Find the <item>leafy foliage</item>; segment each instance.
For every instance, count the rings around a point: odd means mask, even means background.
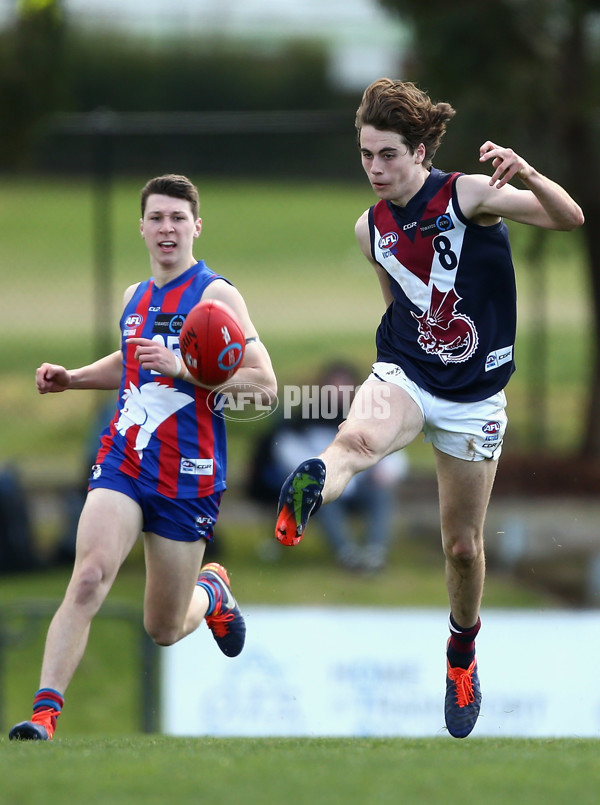
[[[600,3],[596,0],[499,0],[492,5],[468,0],[458,0],[450,4],[438,0],[422,5],[399,0],[379,0],[384,7],[398,12],[412,29],[413,49],[407,64],[407,78],[413,78],[437,100],[448,100],[459,111],[446,138],[444,158],[453,158],[462,170],[473,171],[479,145],[488,139],[512,146],[541,171],[564,185],[583,208],[588,225],[584,231],[591,283],[593,312],[596,332],[600,329],[600,245],[594,234],[600,225],[600,202],[597,191],[600,180],[600,153],[598,146],[600,127],[598,84],[600,77]],[[600,460],[600,351],[595,350],[584,436],[578,452],[589,459]]]

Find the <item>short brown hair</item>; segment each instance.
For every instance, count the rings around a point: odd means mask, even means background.
[[[141,192],[141,208],[142,218],[144,217],[147,200],[150,195],[155,194],[164,195],[180,199],[187,200],[191,206],[194,219],[197,219],[199,214],[199,195],[196,186],[186,177],[182,175],[169,174],[150,179],[143,188]]]
[[[369,125],[381,131],[393,131],[401,135],[413,154],[421,142],[426,148],[425,167],[429,167],[445,132],[447,123],[455,114],[455,110],[447,103],[433,104],[428,95],[421,90],[413,83],[381,78],[370,84],[364,92],[360,105],[357,110],[355,124],[360,145],[360,132],[363,126]]]

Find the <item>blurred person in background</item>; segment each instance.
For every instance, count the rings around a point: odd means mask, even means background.
[[[225,422],[209,402],[210,390],[191,377],[180,356],[179,332],[187,314],[202,299],[218,299],[232,307],[245,329],[247,344],[243,361],[228,386],[231,391],[257,383],[269,394],[276,394],[276,381],[267,350],[260,341],[240,292],[193,255],[194,243],[201,233],[198,190],[185,176],[167,175],[150,180],[142,190],[140,231],[150,256],[151,278],[128,287],[124,296],[120,349],[85,367],[69,370],[60,365],[44,363],[36,370],[36,386],[40,394],[86,389],[119,389],[116,413],[103,433],[89,480],[87,497],[79,520],[73,572],[63,600],[49,626],[42,665],[40,687],[34,697],[32,718],[13,727],[8,736],[14,740],[49,740],[53,736],[67,688],[85,652],[91,622],[107,596],[121,566],[143,531],[146,572],[143,625],[157,645],[170,646],[195,630],[205,620],[223,654],[234,657],[243,650],[246,629],[244,618],[231,592],[227,570],[217,563],[202,564],[206,544],[211,541],[226,483],[227,452]]]
[[[362,214],[356,224],[357,241],[379,280],[386,309],[377,331],[377,357],[371,374],[358,391],[347,419],[330,445],[316,457],[305,460],[290,474],[281,491],[275,537],[283,544],[296,545],[302,537],[309,517],[322,505],[337,499],[354,476],[412,442],[422,431],[433,445],[437,474],[442,534],[450,612],[446,665],[445,721],[450,734],[460,739],[470,734],[480,713],[481,693],[475,650],[485,575],[484,522],[507,423],[505,388],[514,369],[513,353],[516,330],[516,287],[507,227],[503,219],[555,230],[573,230],[584,223],[583,211],[562,187],[540,173],[511,149],[487,140],[478,151],[481,164],[491,164],[491,175],[442,172],[431,165],[454,109],[447,103],[435,103],[413,83],[382,78],[372,83],[365,91],[355,119],[363,167],[379,202]],[[516,178],[525,188],[509,184]]]

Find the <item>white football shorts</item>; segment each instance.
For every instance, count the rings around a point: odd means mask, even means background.
[[[420,408],[424,418],[423,432],[426,442],[430,442],[443,453],[465,460],[474,461],[499,458],[508,421],[506,410],[506,397],[503,390],[484,400],[473,402],[454,402],[437,397],[425,391],[407,377],[404,371],[396,364],[384,362],[375,362],[369,379],[381,380],[392,383],[405,390]]]

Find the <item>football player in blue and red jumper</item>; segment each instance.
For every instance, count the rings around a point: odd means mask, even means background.
[[[84,389],[119,389],[115,416],[101,436],[100,447],[89,477],[89,488],[78,526],[74,569],[63,600],[50,625],[42,664],[40,687],[34,698],[32,718],[14,726],[9,734],[12,740],[47,740],[52,738],[67,688],[85,650],[91,621],[102,605],[124,561],[143,532],[146,570],[144,626],[157,645],[168,646],[187,636],[205,620],[223,654],[237,657],[244,645],[246,624],[231,590],[227,571],[218,563],[203,564],[204,549],[211,540],[226,482],[227,451],[224,416],[214,409],[210,390],[190,375],[180,357],[179,334],[187,313],[201,300],[216,299],[230,306],[242,324],[247,341],[243,361],[227,385],[228,394],[255,389],[263,404],[271,403],[276,393],[276,381],[269,354],[259,338],[240,291],[193,256],[194,245],[202,230],[197,189],[185,176],[167,175],[150,180],[142,190],[140,232],[150,255],[151,279],[130,286],[124,294],[120,349],[87,366],[69,370],[58,364],[44,363],[36,372],[37,390],[42,394]]]

